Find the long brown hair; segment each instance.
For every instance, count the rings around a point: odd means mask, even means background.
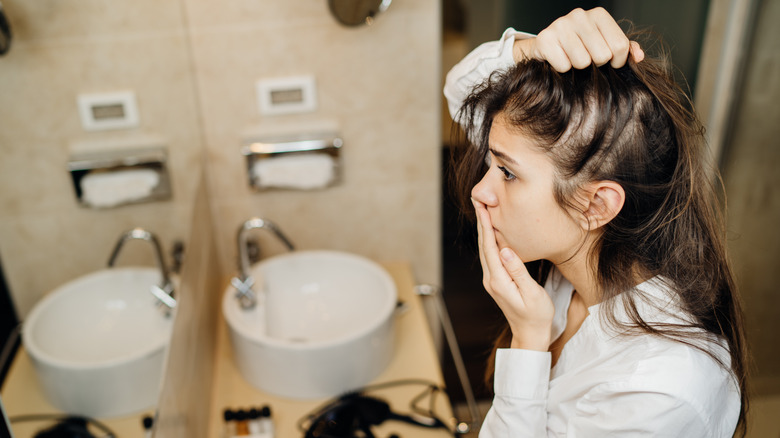
[[[456,165],[457,189],[463,211],[470,211],[469,192],[484,174],[490,127],[499,113],[513,128],[535,140],[538,147],[551,158],[557,171],[554,193],[556,201],[569,212],[573,210],[572,196],[585,182],[608,179],[619,183],[625,191],[625,204],[617,216],[606,225],[591,254],[597,262],[597,278],[610,325],[630,334],[644,333],[671,339],[704,351],[732,373],[740,389],[742,405],[736,433],[743,436],[746,432],[747,394],[747,357],[741,309],[724,242],[725,227],[712,173],[705,165],[706,149],[704,131],[686,95],[676,83],[666,56],[649,58],[617,69],[607,66],[558,73],[545,61],[527,60],[506,71],[494,72],[485,82],[477,86],[463,104],[458,119],[467,137],[473,144]],[[660,324],[644,321],[637,309],[641,294],[622,294],[623,300],[610,299],[635,287],[637,271],[642,277],[661,276],[668,281],[689,316],[690,324]],[[710,350],[712,334],[724,342],[728,349],[729,363]],[[617,321],[613,306],[623,304],[631,323]],[[543,262],[536,279],[542,282],[549,271],[549,263]],[[506,329],[495,346],[509,346],[509,334]]]

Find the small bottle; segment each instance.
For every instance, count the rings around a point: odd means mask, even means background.
[[[244,409],[239,409],[235,414],[236,431],[235,434],[236,437],[247,436],[249,435],[249,431],[247,417],[247,411],[243,410]]]
[[[251,408],[248,412],[247,416],[249,433],[253,436],[261,436],[263,432],[262,428],[261,419],[261,411],[255,408]]]
[[[224,423],[224,438],[231,438],[235,437],[236,433],[235,413],[229,409],[225,409],[223,413]]]
[[[272,418],[272,414],[270,406],[266,405],[262,407],[261,412],[260,424],[261,424],[263,432],[267,438],[273,438],[275,433],[274,423]]]
[[[152,437],[153,427],[153,422],[154,422],[152,417],[147,415],[142,418],[142,423],[144,431],[144,434],[145,438],[150,438]]]

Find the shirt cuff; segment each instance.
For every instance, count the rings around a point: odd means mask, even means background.
[[[535,37],[535,35],[524,32],[520,32],[510,27],[505,30],[498,42],[497,52],[494,55],[496,59],[496,63],[493,66],[495,70],[502,69],[507,69],[513,67],[516,63],[514,59],[514,41]]]
[[[495,362],[494,389],[496,396],[526,399],[547,399],[551,366],[551,353],[546,352],[518,349],[505,349],[497,349]]]

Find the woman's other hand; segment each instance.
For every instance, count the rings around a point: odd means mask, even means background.
[[[511,248],[499,249],[493,227],[487,210],[484,204],[474,200],[477,220],[479,254],[483,272],[483,285],[505,315],[512,332],[512,340],[511,347],[539,351],[548,351],[551,340],[551,330],[554,311],[554,305],[549,295],[529,274],[523,262]]]
[[[518,40],[514,43],[513,57],[518,62],[529,58],[545,60],[557,71],[564,72],[572,68],[583,69],[593,63],[599,66],[609,63],[614,69],[625,65],[630,55],[635,63],[643,60],[645,55],[637,42],[630,41],[611,15],[604,9],[599,7],[586,11],[579,8],[556,20],[534,38]]]

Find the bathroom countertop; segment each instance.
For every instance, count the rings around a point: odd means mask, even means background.
[[[224,409],[245,409],[265,405],[270,405],[275,425],[277,438],[301,437],[305,434],[297,426],[298,420],[329,401],[324,399],[301,401],[282,398],[265,393],[253,387],[242,378],[232,359],[232,350],[226,323],[223,318],[219,324],[216,367],[212,399],[209,437],[220,437],[224,429],[223,415]],[[404,262],[381,263],[396,282],[399,298],[408,305],[408,310],[397,316],[396,333],[396,353],[389,365],[371,384],[406,379],[422,379],[443,386],[443,379],[433,340],[423,308],[422,299],[413,293],[414,282],[409,264]],[[389,403],[393,412],[408,413],[410,401],[424,390],[424,386],[414,385],[385,389],[367,394],[382,399]],[[442,429],[427,429],[393,421],[388,421],[374,428],[377,436],[384,437],[394,433],[402,437],[450,437],[449,433]],[[442,420],[451,421],[452,410],[448,399],[441,394],[436,399],[435,411]],[[427,403],[420,403],[420,407],[427,407]]]
[[[209,437],[221,437],[223,429],[222,414],[225,408],[238,409],[269,405],[272,409],[276,430],[275,438],[303,437],[297,425],[299,420],[329,400],[312,400],[302,401],[286,399],[263,393],[244,381],[234,363],[226,322],[222,318],[218,326],[217,354],[212,398]],[[421,299],[413,293],[414,282],[409,264],[405,262],[389,262],[382,264],[396,282],[399,298],[409,306],[406,311],[396,316],[396,354],[388,366],[371,384],[405,379],[420,379],[443,386],[443,377]],[[0,396],[9,417],[38,414],[64,415],[46,400],[40,387],[31,361],[24,348],[20,345],[8,374]],[[424,390],[424,386],[414,385],[383,389],[368,394],[386,400],[394,412],[407,413],[410,401]],[[394,433],[402,437],[450,437],[449,433],[443,430],[426,429],[393,421],[389,421],[373,429],[378,436],[385,437]],[[98,419],[122,438],[144,437],[141,424],[143,416],[153,414],[153,408],[124,418]],[[32,438],[35,433],[52,425],[52,421],[16,422],[11,425],[15,438]],[[441,420],[450,421],[453,415],[447,396],[441,394],[436,399],[435,411]],[[427,398],[418,406],[427,407]]]
[[[20,346],[17,352],[0,394],[4,407],[9,418],[25,415],[65,415],[62,411],[54,407],[45,397],[36,377],[33,365],[23,346]],[[98,420],[116,433],[116,435],[125,438],[143,437],[142,418],[146,415],[153,415],[153,408],[147,411],[124,417]],[[15,438],[31,438],[38,432],[54,425],[53,420],[41,421],[17,422],[12,423],[12,431]],[[100,429],[90,427],[90,430],[96,431]]]

